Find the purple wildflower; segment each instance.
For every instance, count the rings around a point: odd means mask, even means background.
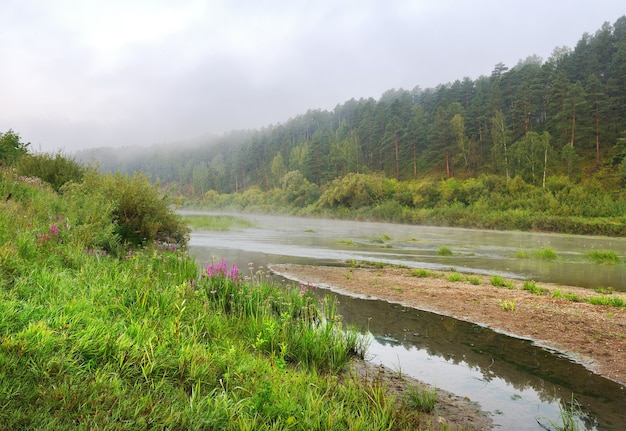
[[[59,230],[56,224],[54,224],[50,226],[49,231],[51,235],[58,237],[59,235]]]

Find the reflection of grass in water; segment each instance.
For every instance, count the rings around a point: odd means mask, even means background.
[[[256,226],[251,222],[243,218],[229,215],[187,215],[185,218],[185,222],[195,230],[223,231],[227,231],[233,228],[248,228]]]
[[[341,238],[337,240],[338,243],[352,246],[354,245],[354,241],[350,239],[345,239]]]

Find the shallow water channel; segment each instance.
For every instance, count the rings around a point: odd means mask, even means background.
[[[369,333],[371,338],[368,360],[477,402],[483,410],[490,412],[498,429],[541,430],[539,423],[559,422],[560,407],[575,398],[585,415],[579,420],[586,430],[626,430],[626,387],[598,376],[564,355],[523,340],[495,332],[487,328],[436,314],[407,308],[382,301],[332,294],[340,300],[340,312],[348,323]],[[429,269],[454,269],[459,272],[494,273],[510,277],[588,287],[603,287],[626,291],[626,269],[623,263],[615,265],[598,265],[585,258],[588,250],[613,250],[623,261],[626,256],[626,239],[512,232],[502,232],[361,222],[266,216],[244,214],[239,216],[253,222],[255,227],[234,229],[227,232],[196,231],[191,234],[190,251],[201,265],[223,258],[245,270],[251,261],[257,267],[283,263],[334,265],[350,260],[383,262]],[[516,257],[520,251],[530,252],[548,247],[556,251],[558,258],[550,261]],[[454,253],[450,256],[439,256],[439,247],[447,247]]]

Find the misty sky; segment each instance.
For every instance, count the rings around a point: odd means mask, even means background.
[[[330,109],[352,98],[380,97],[386,89],[430,88],[465,77],[473,79],[490,74],[497,62],[509,67],[534,54],[547,61],[555,47],[574,47],[585,32],[593,34],[606,22],[613,24],[626,10],[623,0],[524,0],[311,0],[123,0],[0,0],[0,133],[13,128],[34,151],[72,151],[85,147],[139,145],[179,141],[236,129],[250,129],[283,122],[310,109]]]

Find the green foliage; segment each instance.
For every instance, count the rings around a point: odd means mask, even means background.
[[[405,397],[405,403],[409,408],[429,413],[434,409],[437,401],[437,397],[436,388],[426,387],[419,384],[408,385]]]
[[[596,305],[601,305],[617,307],[626,308],[626,299],[618,296],[606,295],[602,295],[600,296],[594,296],[587,298],[586,302]]]
[[[281,180],[281,188],[283,192],[282,200],[286,203],[300,208],[315,203],[320,195],[318,186],[310,183],[298,170],[286,173]]]
[[[548,293],[550,291],[546,288],[544,288],[537,286],[535,282],[531,280],[526,280],[523,285],[523,290],[529,291],[535,295],[540,295]]]
[[[418,268],[416,269],[414,269],[411,273],[411,275],[416,277],[423,278],[432,276],[432,273],[429,271],[424,269]]]
[[[0,390],[1,398],[0,421],[5,429],[265,429],[388,429],[407,420],[404,410],[401,415],[381,385],[369,385],[353,377],[336,375],[352,357],[362,355],[366,340],[358,333],[346,330],[331,301],[318,300],[308,287],[286,290],[255,276],[248,282],[237,278],[232,266],[224,273],[213,272],[200,279],[197,263],[183,251],[160,247],[156,243],[115,257],[104,250],[85,249],[86,232],[76,235],[83,224],[111,223],[115,205],[103,198],[114,179],[87,172],[82,184],[68,183],[61,196],[48,188],[29,184],[2,171],[0,177],[0,193],[13,192],[15,197],[6,202],[0,217]]]
[[[504,287],[506,286],[506,282],[503,277],[497,275],[493,275],[490,277],[490,281],[493,286],[500,287]]]
[[[136,173],[131,177],[118,173],[116,174],[99,176],[100,186],[104,192],[104,198],[114,203],[112,214],[116,233],[123,241],[136,245],[145,244],[154,241],[159,241],[170,244],[187,244],[189,230],[185,225],[181,217],[177,216],[170,208],[165,198],[160,196],[158,190],[151,184],[146,176]]]
[[[331,182],[318,200],[318,205],[323,208],[347,207],[353,209],[374,205],[382,200],[383,196],[383,184],[382,177],[376,177],[363,174],[349,174],[344,177]]]
[[[557,258],[558,256],[555,250],[549,247],[548,247],[536,250],[533,251],[533,256],[538,259],[549,260],[553,260]]]
[[[105,171],[135,172],[139,170],[171,187],[182,197],[204,206],[269,211],[289,211],[298,214],[491,229],[551,231],[576,234],[626,236],[626,138],[626,116],[617,101],[626,99],[626,88],[613,78],[624,75],[623,17],[613,26],[606,26],[599,35],[585,35],[575,50],[561,50],[544,63],[534,57],[511,68],[498,64],[490,77],[458,81],[419,91],[391,90],[378,99],[349,100],[330,111],[314,109],[282,123],[255,130],[234,132],[185,150],[143,149],[121,160],[114,150],[80,154],[83,160],[99,159]],[[596,70],[602,70],[607,81],[600,83]]]
[[[564,292],[559,289],[555,289],[552,293],[551,297],[559,299],[565,299],[574,302],[581,302],[581,298],[576,294],[574,293]]]
[[[20,135],[10,129],[4,133],[0,133],[0,166],[3,164],[12,165],[20,158],[28,153],[28,147],[31,143],[22,143]]]
[[[596,263],[611,264],[615,264],[619,263],[619,259],[615,252],[613,251],[590,250],[587,254],[588,259]]]
[[[459,282],[463,280],[463,276],[460,274],[455,272],[455,273],[450,274],[446,279],[451,282]]]
[[[500,301],[500,308],[504,311],[515,311],[515,304],[514,300],[513,300],[504,299]]]
[[[443,256],[449,256],[453,255],[453,252],[449,248],[444,246],[440,246],[438,249],[438,255]]]
[[[229,215],[185,215],[183,221],[188,224],[194,229],[198,230],[221,231],[228,231],[234,228],[249,228],[254,227],[253,223],[243,218]]]
[[[51,185],[55,191],[59,191],[65,184],[71,181],[80,183],[85,172],[85,168],[80,165],[73,159],[58,153],[54,156],[46,153],[22,156],[17,163],[17,168],[20,175],[31,177],[36,177]]]
[[[577,431],[585,429],[584,421],[585,415],[572,393],[572,397],[570,402],[561,401],[561,405],[559,407],[559,420],[556,421],[543,418],[537,420],[538,424],[544,429],[550,431]]]

